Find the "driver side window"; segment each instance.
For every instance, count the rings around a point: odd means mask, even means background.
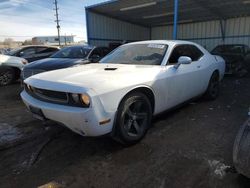
[[[101,57],[102,56],[100,48],[95,48],[92,52],[90,56],[90,58],[95,57]]]
[[[20,58],[21,57],[25,57],[30,56],[35,54],[35,48],[28,48],[26,49],[25,49],[19,53]]]
[[[196,61],[200,59],[203,55],[203,54],[196,46],[192,45],[188,45],[190,44],[186,45],[180,45],[176,46],[172,52],[168,61],[168,65],[173,65],[177,63],[179,58],[182,56],[187,56],[191,58],[193,60],[191,61]]]

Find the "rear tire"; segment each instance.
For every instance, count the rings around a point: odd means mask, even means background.
[[[211,77],[209,83],[207,90],[205,94],[205,98],[209,100],[214,100],[218,97],[220,88],[219,72],[218,74],[218,72],[214,72]]]
[[[114,138],[117,142],[118,141],[124,145],[128,146],[136,143],[140,141],[145,135],[151,123],[152,117],[152,107],[149,100],[144,94],[137,92],[130,94],[124,98],[118,108],[118,109],[115,126],[113,139]]]
[[[3,67],[5,68],[1,68],[0,71],[0,86],[5,86],[10,84],[13,83],[14,79],[15,81],[15,70],[13,68],[9,67]]]

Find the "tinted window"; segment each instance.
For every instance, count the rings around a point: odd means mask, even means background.
[[[101,63],[106,63],[123,64],[127,64],[156,65],[160,65],[163,59],[168,46],[164,44],[154,44],[150,43],[152,44],[139,44],[125,45],[118,48],[108,55],[104,57],[101,61]]]
[[[93,56],[97,56],[102,57],[102,50],[99,48],[95,48],[92,52],[90,56],[90,58]]]
[[[175,47],[171,54],[168,62],[170,63],[168,64],[173,64],[177,63],[179,58],[182,56],[187,56],[191,58],[193,60],[191,61],[196,61],[200,59],[203,55],[203,54],[196,46],[192,45],[179,45]]]
[[[50,57],[53,58],[86,58],[90,52],[91,50],[91,48],[87,48],[76,46],[72,46],[74,47],[66,47],[62,49]]]
[[[20,57],[22,57],[29,56],[35,54],[35,48],[27,48],[25,49],[21,51],[20,51],[19,55],[20,53]]]

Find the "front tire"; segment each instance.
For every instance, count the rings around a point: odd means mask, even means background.
[[[218,97],[220,88],[220,83],[219,74],[218,72],[214,72],[211,77],[209,83],[207,90],[205,94],[205,98],[209,100],[214,100]]]
[[[140,141],[145,135],[151,123],[152,115],[152,107],[149,100],[145,95],[141,93],[136,92],[130,94],[124,98],[118,108],[115,127],[115,133],[113,137],[115,140],[125,145],[131,145],[136,143]]]
[[[15,73],[14,69],[13,69],[9,67],[3,67],[5,68],[1,68],[0,71],[0,86],[3,86],[11,84],[15,79]]]

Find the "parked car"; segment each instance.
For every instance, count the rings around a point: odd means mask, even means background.
[[[9,84],[18,79],[19,79],[21,70],[24,66],[24,65],[28,63],[27,60],[26,60],[22,58],[9,56],[0,54],[0,86],[8,85]]]
[[[226,69],[225,73],[228,74],[233,74],[238,75],[240,76],[244,70],[248,69],[250,64],[249,60],[246,60],[250,57],[246,57],[250,55],[250,50],[248,46],[247,45],[239,44],[228,44],[226,45],[219,45],[214,48],[211,52],[211,54],[216,55],[223,57],[226,63]]]
[[[58,47],[46,46],[40,46],[30,45],[32,46],[27,46],[18,48],[11,51],[7,53],[7,55],[19,57],[21,57],[27,60],[29,63],[37,60],[46,58],[52,55],[60,49]]]
[[[70,67],[78,64],[82,64],[90,62],[98,62],[99,60],[110,52],[109,48],[105,47],[95,47],[79,45],[78,46],[74,46],[66,47],[62,49],[53,55],[49,58],[44,59],[33,62],[25,66],[22,72],[22,78],[23,80],[33,75],[43,72],[59,69]]]
[[[1,48],[0,50],[0,54],[4,54],[8,53],[8,50],[5,48]]]
[[[234,145],[233,152],[233,159],[234,165],[237,171],[241,174],[249,178],[250,178],[250,162],[249,164],[250,156],[250,146],[249,148],[250,142],[250,128],[249,130],[250,124],[250,117],[241,127],[237,134]]]
[[[219,93],[219,84],[224,75],[225,67],[225,62],[221,57],[212,55],[198,44],[184,41],[163,41],[145,41],[126,44],[121,46],[102,59],[99,64],[90,64],[39,74],[31,77],[25,80],[25,88],[21,95],[22,99],[28,108],[37,118],[54,120],[63,124],[73,131],[83,136],[97,136],[109,134],[115,139],[124,144],[134,144],[143,138],[151,124],[152,116],[160,113],[195,97],[205,94],[208,99],[215,99]]]

